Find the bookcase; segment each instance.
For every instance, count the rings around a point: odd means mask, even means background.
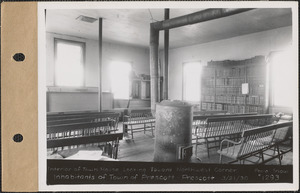
[[[131,97],[134,99],[150,99],[150,76],[148,75],[140,75],[140,77],[137,77],[133,79],[131,79]]]
[[[256,56],[256,57],[244,60],[234,61],[230,60],[222,61],[210,61],[207,66],[202,69],[201,84],[201,110],[226,110],[230,113],[250,113],[248,112],[266,113],[267,109],[266,102],[267,91],[266,68],[266,64],[264,56]]]

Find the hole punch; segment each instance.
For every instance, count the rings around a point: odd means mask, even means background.
[[[16,53],[13,57],[14,60],[18,62],[24,61],[25,59],[25,55],[22,53]]]
[[[23,141],[23,136],[20,134],[15,134],[13,138],[14,141],[18,143],[19,142]]]

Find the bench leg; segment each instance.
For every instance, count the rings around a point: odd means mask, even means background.
[[[144,122],[144,133],[145,135],[146,128],[146,124]]]
[[[123,134],[127,133],[127,125],[123,124]]]
[[[131,134],[133,140],[133,126],[131,125],[130,124],[131,128]]]
[[[281,161],[281,156],[280,152],[279,147],[278,145],[274,146],[276,147],[279,161],[280,166],[282,164]]]
[[[220,164],[222,164],[222,154],[220,154],[219,161]]]
[[[198,157],[197,154],[198,147],[197,149],[198,145],[198,137],[196,136],[195,150],[195,154],[197,158]]]
[[[198,157],[198,136],[196,136],[196,140],[195,149],[195,155],[197,159],[201,162],[202,162],[201,158]]]
[[[150,124],[151,128],[152,136],[154,136],[153,127],[151,122]]]
[[[263,161],[264,163],[264,158],[262,150],[260,154],[261,154],[262,163]]]
[[[208,158],[210,158],[209,151],[209,145],[207,137],[205,140],[206,141],[206,145]]]

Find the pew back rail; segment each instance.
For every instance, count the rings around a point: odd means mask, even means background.
[[[47,126],[59,125],[64,124],[83,123],[93,122],[112,121],[113,123],[112,127],[113,126],[116,130],[118,128],[119,118],[119,113],[103,112],[105,113],[100,112],[102,113],[87,113],[75,114],[56,116],[47,116]]]
[[[63,138],[74,137],[82,136],[97,135],[106,134],[115,131],[112,126],[113,122],[111,121],[101,121],[103,122],[87,123],[66,124],[50,126],[47,127],[47,139]]]
[[[275,158],[279,158],[279,162],[281,165],[281,161],[280,157],[282,154],[279,149],[279,144],[283,141],[275,138],[276,131],[279,129],[286,129],[286,132],[288,132],[288,128],[292,128],[293,122],[291,121],[287,122],[258,127],[248,130],[243,131],[241,140],[237,142],[227,139],[223,140],[220,145],[220,149],[217,151],[220,155],[220,163],[222,163],[222,157],[224,156],[233,159],[234,161],[228,163],[232,163],[234,162],[243,160],[244,161],[249,157],[259,154],[259,160],[262,160],[261,165]],[[274,152],[272,156],[269,160],[264,160],[264,152],[273,147],[275,147]],[[274,153],[277,149],[277,154]]]
[[[198,125],[195,130],[196,138],[196,157],[198,150],[198,145],[205,145],[206,152],[209,158],[209,149],[212,148],[218,147],[218,144],[224,138],[239,139],[242,132],[258,126],[268,125],[274,122],[274,116],[270,114],[265,115],[245,115],[241,116],[221,117],[215,117],[207,118],[204,124]],[[208,145],[212,143],[217,144],[217,145],[211,147]]]

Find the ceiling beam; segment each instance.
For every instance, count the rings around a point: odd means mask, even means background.
[[[158,65],[158,59],[159,37],[159,30],[166,30],[187,25],[198,23],[211,20],[236,14],[252,10],[253,9],[207,9],[205,10],[186,15],[166,20],[158,22],[151,23],[150,26],[150,65],[151,87],[151,109],[154,114],[155,112],[155,106],[157,102],[160,102],[158,94],[159,94],[159,86]]]
[[[190,14],[170,19],[153,23],[153,27],[157,30],[163,30],[170,29],[193,24],[207,21],[224,17],[229,16],[248,11],[252,10],[254,9],[232,9],[227,8],[229,9],[224,8],[226,9],[208,9],[197,12]]]

